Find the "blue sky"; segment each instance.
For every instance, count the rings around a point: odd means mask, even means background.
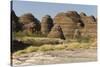
[[[73,11],[77,11],[78,13],[83,12],[84,12],[88,15],[94,15],[96,18],[97,14],[97,6],[93,5],[85,5],[71,4],[64,4],[60,3],[62,4],[56,3],[50,3],[40,2],[26,1],[13,1],[13,9],[18,17],[19,16],[20,16],[24,14],[25,13],[31,13],[37,18],[38,18],[40,21],[42,17],[46,15],[49,15],[53,18],[57,13],[62,12]]]

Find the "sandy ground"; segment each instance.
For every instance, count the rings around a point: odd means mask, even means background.
[[[96,61],[97,59],[97,54],[96,49],[79,49],[81,50],[77,49],[79,50],[76,50],[72,51],[70,50],[66,51],[68,50],[54,51],[40,52],[34,52],[26,54],[20,55],[22,56],[17,56],[13,55],[13,60],[12,58],[13,66],[17,67],[15,66],[20,67],[21,67],[29,65],[29,66],[32,65],[39,65],[50,64],[54,64],[69,63],[84,62]]]

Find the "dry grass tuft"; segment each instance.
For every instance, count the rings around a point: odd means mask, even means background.
[[[49,45],[45,44],[47,45],[43,45],[39,47],[39,51],[47,51],[54,50],[54,46],[50,44]]]
[[[68,42],[61,44],[51,44],[53,43],[48,44],[50,43],[41,45],[40,46],[36,46],[35,42],[34,41],[35,47],[33,44],[25,49],[24,50],[20,50],[14,53],[17,55],[28,53],[32,52],[43,51],[48,51],[61,50],[72,50],[79,49],[83,49],[96,48],[97,47],[96,42],[96,41],[91,42],[93,41],[89,42],[82,42],[74,41],[70,41],[72,42]]]
[[[65,44],[58,44],[60,45],[56,45],[54,48],[54,50],[63,50],[67,48],[67,45]]]
[[[35,52],[39,49],[37,48],[39,47],[31,46],[25,49],[27,53],[28,51],[28,53],[31,52]]]

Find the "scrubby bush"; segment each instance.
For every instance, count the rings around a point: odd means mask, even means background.
[[[80,37],[76,40],[79,42],[82,43],[89,43],[91,38],[90,36],[85,36],[83,37],[84,36]]]
[[[87,49],[91,47],[91,44],[89,43],[84,43],[74,42],[76,43],[72,43],[68,44],[66,49],[68,50],[81,49]]]
[[[71,50],[75,49],[79,49],[80,47],[80,43],[76,42],[77,43],[72,43],[68,44],[67,48],[65,49],[73,49]]]
[[[41,46],[42,44],[42,43],[34,39],[27,39],[22,41],[25,43],[30,44],[33,46]]]
[[[24,50],[20,50],[16,52],[15,51],[14,55],[18,55],[18,56],[23,54],[28,53]]]
[[[80,43],[80,48],[87,49],[89,49],[91,45],[88,43],[82,43],[81,45]]]
[[[24,33],[21,31],[17,32],[13,32],[14,36],[17,37],[22,37],[26,36],[25,33]]]
[[[50,44],[46,44],[39,46],[34,46],[32,45],[22,50],[20,50],[14,53],[17,55],[19,55],[27,53],[40,51],[45,52],[43,51],[48,51],[61,50],[70,50],[83,49],[88,49],[94,46],[91,46],[91,43],[85,43],[73,42],[74,43],[62,44],[54,45]]]
[[[54,50],[54,47],[51,45],[43,45],[39,47],[39,51],[47,51]]]
[[[45,38],[35,37],[37,38],[33,37],[24,37],[20,39],[25,43],[30,44],[34,46],[40,46],[45,44],[49,44],[53,45],[62,44],[64,42],[60,39],[49,38]]]
[[[38,33],[33,32],[35,33],[30,32],[26,32],[28,33],[21,31],[17,32],[13,32],[14,36],[17,37],[27,37],[25,36],[32,37],[45,37],[48,36],[40,33],[42,32],[36,32]]]
[[[28,51],[28,53],[31,52],[36,52],[38,49],[38,47],[31,46],[25,49],[27,53]]]
[[[62,44],[58,44],[60,45],[57,45],[53,48],[56,50],[63,50],[67,48],[67,45],[63,44],[65,45]]]

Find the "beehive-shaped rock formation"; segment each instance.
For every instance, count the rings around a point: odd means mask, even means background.
[[[93,16],[81,16],[81,20],[82,20],[85,26],[83,29],[82,33],[84,34],[82,35],[88,35],[92,37],[96,37],[97,33],[97,22],[95,17]]]
[[[40,23],[31,13],[26,13],[28,14],[25,14],[21,16],[20,15],[19,22],[23,24],[23,29],[24,31],[34,33],[40,31],[40,26],[41,28]]]
[[[48,35],[48,37],[62,38],[62,39],[70,37],[70,38],[84,36],[88,36],[88,35],[92,37],[96,37],[97,33],[97,18],[96,18],[93,16],[88,16],[83,12],[82,11],[79,15],[76,11],[70,11],[63,13],[65,12],[58,13],[52,20],[51,16],[47,15],[45,15],[42,19],[40,24],[40,21],[37,19],[30,13],[25,14],[19,17],[18,18],[13,10],[11,12],[11,16],[13,28],[13,30],[18,31],[22,30],[23,28],[23,31],[28,32],[34,33],[39,32],[40,32],[45,35]],[[60,32],[59,30],[60,28]]]
[[[54,23],[59,24],[61,27],[65,37],[67,36],[68,37],[73,37],[75,30],[76,29],[78,28],[77,25],[78,24],[80,23],[80,27],[83,27],[84,25],[80,19],[80,15],[75,11],[69,11],[66,13],[59,13],[55,16],[54,21]]]
[[[81,12],[80,15],[82,17],[83,17],[87,15],[83,12]]]
[[[61,25],[55,24],[51,31],[48,35],[48,37],[53,38],[58,38],[65,39],[62,29],[60,26]]]
[[[52,18],[48,15],[47,15],[43,17],[41,23],[41,30],[42,34],[48,34],[51,30],[51,29],[53,26],[53,22]]]

